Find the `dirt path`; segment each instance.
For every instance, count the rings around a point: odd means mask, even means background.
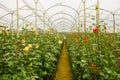
[[[65,42],[64,41],[64,45],[63,46],[61,55],[59,59],[56,73],[54,80],[72,80],[73,74],[72,76],[71,68],[68,56]]]

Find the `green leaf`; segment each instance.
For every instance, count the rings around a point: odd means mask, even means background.
[[[90,78],[90,74],[86,73],[84,73],[83,77],[85,80],[85,78],[89,79]]]
[[[111,69],[110,69],[107,67],[104,68],[108,74],[111,74],[112,73]]]

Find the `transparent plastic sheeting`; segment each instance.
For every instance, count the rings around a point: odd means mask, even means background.
[[[107,23],[107,27],[108,25],[110,30],[114,29],[113,28],[113,15],[115,15],[115,21],[116,31],[120,29],[120,4],[119,6],[120,0],[4,0],[0,0],[0,25],[4,26],[8,26],[8,28],[12,27],[12,29],[16,29],[18,25],[20,30],[24,25],[25,22],[30,23],[30,26],[34,26],[37,28],[43,29],[46,30],[50,28],[56,29],[58,31],[76,31],[82,23],[83,25],[84,23],[84,7],[83,2],[85,1],[86,13],[86,21],[87,29],[89,26],[93,26],[91,25],[97,21],[93,20],[90,19],[96,16],[96,12],[95,9],[97,1],[101,2],[100,3],[100,19]],[[17,5],[17,1],[18,1],[18,5]],[[81,32],[83,30],[82,28]],[[18,17],[17,15],[18,12]],[[17,7],[18,6],[18,9]],[[19,24],[18,23],[19,21]]]

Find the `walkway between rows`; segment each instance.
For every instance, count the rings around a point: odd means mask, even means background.
[[[72,80],[73,76],[72,72],[71,71],[71,66],[68,55],[66,47],[66,43],[64,42],[61,53],[61,55],[58,62],[57,69],[54,80]]]

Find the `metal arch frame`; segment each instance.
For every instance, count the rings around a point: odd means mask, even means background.
[[[72,21],[66,18],[62,17],[58,18],[52,21],[54,22],[50,23],[52,24],[61,19],[66,20],[72,23],[73,25],[74,23]]]
[[[10,14],[12,13],[8,13],[0,17],[0,19],[1,19]]]
[[[5,19],[1,19],[1,21],[6,21],[7,23],[11,23]]]
[[[115,33],[115,25],[116,25],[116,22],[115,22],[115,15],[119,15],[119,14],[115,14],[114,12],[111,11],[109,11],[105,9],[100,8],[100,10],[104,11],[109,13],[112,14],[113,17],[113,33]],[[89,9],[90,7],[86,8],[87,10],[95,10],[95,9]],[[82,12],[83,10],[79,11],[79,13]],[[93,5],[94,6],[94,5]],[[92,7],[92,6],[91,7]],[[119,10],[119,9],[118,9]],[[116,10],[115,11],[116,11]]]
[[[78,14],[77,10],[71,7],[72,6],[63,5],[62,3],[58,3],[54,5],[45,10],[44,14],[44,18],[46,14],[48,10],[49,10],[57,6],[64,6],[69,8],[76,12]],[[76,23],[76,18],[75,21]]]
[[[22,21],[24,22],[19,25],[20,26],[25,22],[30,22],[28,21],[24,21],[26,18],[34,14],[35,13],[32,13],[28,15],[22,18],[25,18],[21,20],[24,20]],[[16,22],[17,19],[16,19],[12,22]],[[31,21],[30,24],[31,24],[35,21]],[[44,24],[49,25],[47,23]],[[41,15],[41,17],[42,17],[42,16]]]
[[[72,24],[69,23],[69,21],[66,20],[63,20],[56,23],[55,25],[61,23],[61,22],[66,22],[68,24],[68,23],[71,25],[74,26],[73,22]],[[54,25],[53,25],[54,26]]]
[[[56,26],[55,29],[57,29],[61,27],[61,28],[65,28],[60,26],[69,26],[70,27],[71,26],[71,28],[67,28],[71,30],[72,26],[71,25],[67,24],[60,24]]]
[[[9,22],[5,20],[2,20],[0,21],[3,25],[4,25],[8,23],[9,23]],[[3,22],[1,22],[1,21],[2,21]]]
[[[19,25],[21,25],[26,22],[28,22],[28,21],[22,21],[24,22]],[[29,22],[30,24],[34,22],[35,21],[30,21],[32,22],[29,21]],[[16,19],[12,22],[14,22],[18,19]],[[49,25],[47,23],[44,24]]]
[[[65,13],[64,14],[61,10],[60,12],[53,14],[48,20],[49,22],[51,18],[59,14],[62,14],[70,16],[75,22],[76,20],[72,15]]]
[[[70,23],[65,21],[61,21],[60,23],[59,21],[57,25],[57,22],[55,26],[62,23],[63,22],[64,22],[72,26],[71,31],[73,27],[74,29],[75,25],[74,24],[70,24]]]
[[[45,10],[41,12],[43,13],[43,19],[41,19],[39,15],[34,11],[32,9],[24,0],[22,0],[29,9],[32,10],[33,13],[39,17],[39,19],[43,22],[44,32],[45,30]],[[50,26],[50,24],[47,25]]]
[[[61,6],[65,6],[70,8],[77,12],[74,8],[71,7],[66,5],[61,5]],[[23,6],[23,7],[19,8],[19,10],[27,6]],[[7,14],[10,14],[12,12],[8,13],[2,17],[6,16]],[[28,16],[21,18],[23,20]],[[17,19],[12,22],[15,22]],[[12,11],[14,12],[18,10]],[[74,17],[71,16],[75,20]],[[28,15],[29,16],[29,15]],[[69,16],[70,16],[70,15]]]
[[[76,19],[71,15],[66,13],[61,12],[63,13],[60,12],[62,11],[59,12],[54,14],[47,20],[50,21],[51,19],[51,18],[60,14],[63,14],[68,16],[71,17],[76,23]],[[53,25],[52,23],[51,26]]]
[[[53,25],[53,29],[56,25],[63,23],[63,22],[70,25],[75,26],[65,21],[60,21],[62,22],[59,22]]]
[[[59,6],[64,5],[62,4],[60,5],[56,5]],[[8,15],[10,14],[9,12]],[[44,21],[46,22],[45,19]],[[66,4],[65,6],[67,6]],[[50,7],[49,6],[49,8],[50,8]],[[70,9],[71,9],[71,8],[70,7]],[[74,8],[73,7],[73,9],[74,9]],[[33,12],[33,14],[34,14],[34,13]],[[6,13],[6,15],[7,15],[7,14]],[[24,16],[24,18],[25,18],[25,17]],[[20,18],[19,17],[19,19],[20,19]]]
[[[69,24],[62,24],[62,23],[54,27],[56,29],[57,26],[65,25],[68,26],[72,26]]]
[[[10,24],[10,22],[4,19],[1,19],[1,21],[5,22]]]
[[[34,14],[38,16],[40,20],[44,22],[44,21],[45,20],[40,18],[40,14],[39,16],[34,10],[33,12],[33,8],[32,8],[23,0],[22,0],[25,4]],[[44,16],[44,12],[41,13],[43,13],[43,17],[46,18]]]
[[[32,13],[28,15],[23,18],[25,19],[30,16],[34,14],[35,13]],[[39,16],[42,17],[44,16]],[[34,17],[34,16],[33,15],[33,17]]]
[[[64,6],[69,8],[73,10],[77,13],[78,13],[78,11],[70,6],[66,5],[63,5],[62,3],[58,3],[54,5],[45,10],[45,13],[49,10],[57,6]]]
[[[113,18],[113,33],[115,33],[115,27],[116,23],[115,19],[115,15],[119,15],[117,14],[116,14],[113,12],[109,11],[105,9],[100,8],[100,10],[107,12],[111,14]],[[94,9],[88,9],[91,10],[96,10]]]
[[[14,12],[18,10],[15,10],[13,11],[9,10],[5,5],[5,7],[7,10],[7,12],[10,12],[6,14],[1,17],[2,18],[10,14],[13,14],[14,16]],[[27,6],[23,6],[17,9],[22,10],[22,8],[26,7]],[[21,19],[24,21],[25,17],[20,17],[18,18]],[[14,22],[18,19],[15,20],[11,22]],[[9,22],[9,23],[13,25],[13,24]],[[20,16],[20,14],[18,15]],[[27,22],[29,22],[28,20]],[[29,10],[30,10],[30,9],[29,8]],[[15,16],[16,16],[16,15],[15,14]],[[6,22],[7,22],[7,21],[6,20]],[[11,27],[11,26],[10,25],[10,27]]]
[[[9,12],[1,17],[0,18],[1,19],[10,14],[12,14],[13,15],[16,10],[13,11],[8,8],[5,6],[1,4],[1,5],[4,7],[0,9],[6,8],[5,11],[7,12]],[[20,19],[24,19],[23,18],[20,14]],[[23,6],[18,9],[20,9],[26,6]],[[7,9],[7,10],[6,11],[6,9]],[[15,16],[16,16],[16,15],[15,14]],[[11,23],[10,22],[10,24],[11,24]]]
[[[58,26],[59,26],[59,27],[64,25],[65,26],[72,26],[68,24],[60,24],[54,27],[56,30]]]
[[[72,25],[67,23],[63,21],[58,24],[53,27],[55,28],[59,25],[64,25],[64,24],[68,26],[72,26]],[[64,22],[64,23],[63,24],[63,22]]]
[[[76,23],[76,20],[72,15],[65,13],[64,14],[61,10],[60,12],[53,14],[48,20],[49,23],[51,19],[51,18],[60,14],[63,14],[68,16],[71,17]],[[50,26],[52,26],[54,25],[50,23]],[[52,23],[53,23],[53,22],[52,21]],[[62,12],[62,13],[61,13],[61,12]]]
[[[57,29],[61,28],[62,27],[59,27],[64,25],[69,26],[66,24],[61,24],[55,27],[55,29],[59,30]],[[58,28],[56,28],[56,27],[57,27]],[[70,30],[71,30],[71,29],[70,28]]]
[[[57,24],[53,25],[53,28],[58,25],[64,22],[64,23],[68,24],[72,26],[75,26],[65,21],[62,21]]]

